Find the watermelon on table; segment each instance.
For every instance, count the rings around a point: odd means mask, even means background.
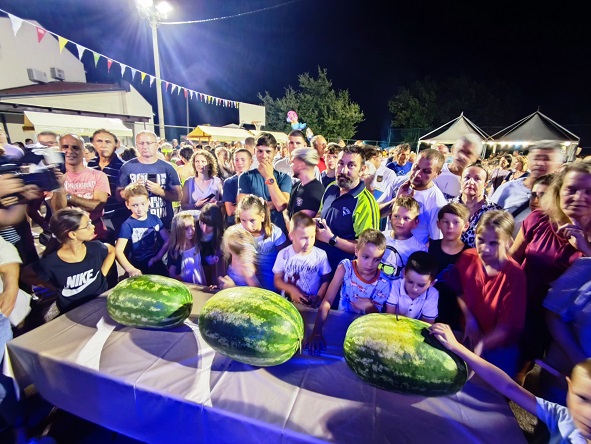
[[[276,293],[261,288],[243,287],[234,287],[222,290],[206,302],[199,317],[199,330],[204,340],[216,351],[237,361],[256,366],[274,366],[289,360],[300,348],[304,333],[303,319],[294,305]]]
[[[427,328],[431,325],[422,321],[392,314],[373,313],[363,316],[355,320],[348,328],[344,344],[345,359],[350,368],[363,380],[379,388],[391,391],[428,396],[439,396],[453,394],[460,390],[467,380],[467,368],[465,362],[456,355],[446,349],[434,338],[429,335]]]
[[[174,327],[183,323],[191,313],[193,302],[193,297],[191,292],[185,284],[173,279],[156,275],[142,275],[128,278],[118,283],[107,297],[107,309],[110,316],[117,322],[126,326],[144,328],[162,329]]]

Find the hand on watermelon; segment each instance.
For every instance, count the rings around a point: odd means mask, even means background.
[[[449,325],[441,323],[437,323],[429,327],[429,332],[447,349],[453,352],[455,352],[463,346],[458,342],[458,341],[455,335],[451,329]]]
[[[326,348],[326,344],[322,334],[318,333],[312,333],[304,342],[304,348],[308,350],[309,354],[314,355],[320,355],[321,351]]]

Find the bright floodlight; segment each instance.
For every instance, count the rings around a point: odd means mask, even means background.
[[[173,8],[172,7],[168,2],[164,1],[162,1],[156,5],[156,9],[157,9],[159,13],[166,17],[167,14],[171,12]]]
[[[136,0],[137,2],[138,7],[145,8],[151,8],[153,5],[153,0]]]

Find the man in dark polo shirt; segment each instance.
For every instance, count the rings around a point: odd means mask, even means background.
[[[324,192],[324,187],[321,182],[315,178],[314,171],[319,161],[319,156],[317,151],[311,148],[296,148],[291,154],[291,165],[295,178],[299,179],[293,187],[291,193],[287,211],[289,219],[298,211],[302,211],[313,218],[317,215]]]
[[[339,153],[336,171],[336,182],[332,184],[326,189],[321,203],[320,218],[317,224],[316,246],[326,251],[333,275],[341,259],[353,259],[355,255],[356,240],[361,232],[368,228],[379,229],[380,215],[378,205],[371,192],[366,189],[364,183],[361,179],[366,167],[362,152],[363,147],[348,145]]]
[[[238,183],[239,187],[238,202],[246,195],[251,194],[261,197],[266,201],[270,208],[271,212],[271,221],[287,234],[287,230],[284,218],[282,213],[287,207],[292,186],[291,179],[287,174],[276,171],[273,167],[273,159],[276,153],[277,143],[275,137],[268,133],[264,132],[260,133],[256,141],[255,156],[258,162],[258,168],[241,174]]]
[[[118,237],[119,229],[124,221],[129,217],[131,213],[126,207],[124,202],[116,191],[119,184],[119,171],[124,162],[119,158],[115,152],[119,145],[118,137],[109,131],[104,129],[99,129],[93,133],[91,141],[98,155],[88,163],[87,167],[104,172],[108,178],[111,194],[108,198],[104,208],[103,221],[107,229],[107,242],[114,245]]]

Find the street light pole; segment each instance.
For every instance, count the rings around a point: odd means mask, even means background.
[[[165,131],[164,114],[163,107],[162,86],[158,80],[156,87],[157,104],[157,108],[159,124],[159,135],[161,139],[165,140]],[[151,29],[152,35],[152,39],[154,59],[155,71],[155,75],[157,79],[161,79],[160,65],[158,44],[157,31],[157,24],[155,20],[150,20]]]
[[[155,77],[158,79],[156,88],[157,102],[157,109],[159,124],[159,135],[161,139],[165,139],[165,131],[164,116],[162,92],[160,80],[161,78],[159,52],[157,32],[157,28],[162,20],[166,19],[168,13],[173,9],[167,2],[163,1],[155,5],[154,0],[136,0],[137,9],[141,17],[149,21],[151,29],[155,71]]]

